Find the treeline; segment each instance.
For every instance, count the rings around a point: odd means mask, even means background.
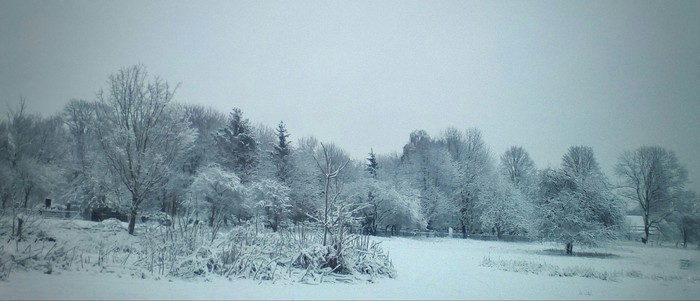
[[[491,152],[479,130],[449,128],[435,138],[421,130],[413,131],[400,153],[375,154],[371,149],[365,161],[353,161],[345,151],[331,143],[323,143],[312,137],[301,137],[295,140],[283,122],[272,128],[262,124],[252,124],[237,107],[227,114],[203,106],[173,102],[175,90],[159,77],[148,77],[145,67],[138,65],[123,69],[110,76],[108,83],[94,101],[72,100],[57,114],[45,117],[27,113],[23,99],[0,123],[0,196],[3,211],[12,208],[36,208],[47,197],[79,205],[86,217],[95,210],[115,210],[128,216],[130,234],[134,233],[138,217],[156,213],[169,216],[184,216],[212,227],[250,223],[263,224],[275,231],[282,226],[313,221],[333,230],[329,223],[344,223],[371,235],[385,229],[431,230],[453,228],[465,234],[482,233],[526,235],[560,242],[593,244],[618,238],[623,231],[626,198],[640,204],[639,214],[644,218],[644,242],[655,228],[686,243],[697,238],[700,208],[696,193],[685,189],[687,174],[673,152],[657,146],[647,146],[622,153],[615,170],[616,182],[612,183],[599,167],[592,148],[585,146],[570,146],[559,168],[538,169],[522,147],[513,146],[497,156]]]

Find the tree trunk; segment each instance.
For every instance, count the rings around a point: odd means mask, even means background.
[[[277,232],[278,230],[278,222],[276,221],[272,221],[274,222],[270,223],[270,226],[273,231],[273,232]]]
[[[22,240],[22,231],[24,220],[20,217],[17,218],[18,222],[17,233],[18,240]]]
[[[326,246],[328,230],[329,230],[327,225],[328,225],[329,203],[329,195],[330,175],[326,174],[325,195],[325,200],[324,221],[324,229],[323,242],[323,246]],[[330,173],[330,169],[329,167],[329,171]]]
[[[645,244],[647,244],[649,236],[649,229],[651,225],[651,224],[649,221],[649,214],[647,209],[645,209],[645,210],[643,213],[644,233],[644,237],[643,235],[642,242]]]
[[[566,254],[569,255],[573,255],[573,242],[570,242],[566,244]]]
[[[130,211],[130,215],[128,229],[128,234],[133,235],[134,235],[135,226],[136,222],[136,218],[138,210],[138,207],[142,200],[136,195],[132,193],[132,201]]]
[[[649,236],[649,224],[648,226],[645,222],[644,231],[644,235],[643,240],[642,240],[644,244],[647,244]]]
[[[171,217],[175,217],[177,214],[178,209],[177,206],[177,197],[175,196],[173,196],[171,205],[170,212]]]
[[[216,208],[214,204],[212,204],[211,211],[211,212],[208,223],[209,227],[213,227],[214,226],[214,222],[216,210]]]
[[[136,210],[132,210],[130,214],[130,216],[128,228],[128,234],[133,235],[134,235],[135,226],[136,220],[136,214],[137,216]]]
[[[26,209],[28,208],[28,203],[29,197],[31,193],[32,188],[31,186],[26,189],[25,188],[24,199],[23,208]]]

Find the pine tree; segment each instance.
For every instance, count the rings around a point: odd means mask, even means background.
[[[256,154],[257,144],[249,120],[242,117],[242,111],[238,108],[234,108],[230,114],[228,120],[227,125],[216,132],[214,137],[219,151],[221,155],[221,163],[240,177],[241,183],[246,183],[252,180],[257,162],[257,158]]]
[[[291,154],[291,141],[286,140],[290,136],[287,130],[283,121],[280,122],[276,130],[277,134],[278,141],[277,145],[274,146],[274,150],[272,154],[275,164],[277,168],[276,175],[279,181],[284,184],[288,185],[289,178],[291,170],[290,156]]]
[[[366,159],[369,161],[369,162],[366,169],[373,178],[376,178],[377,174],[378,164],[376,158],[376,156],[372,148],[369,154],[370,157]]]

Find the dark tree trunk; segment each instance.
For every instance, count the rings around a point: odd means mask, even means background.
[[[178,209],[177,206],[177,197],[173,196],[172,199],[171,208],[170,213],[171,217],[175,217],[177,214]]]
[[[212,204],[210,216],[208,222],[209,227],[214,227],[215,220],[217,212],[218,211],[216,206],[213,204]]]
[[[21,240],[22,238],[22,231],[24,220],[20,217],[18,217],[18,223],[17,232],[18,240]]]
[[[24,200],[23,207],[24,209],[28,208],[28,203],[29,197],[31,193],[32,188],[30,185],[25,191],[24,196]]]
[[[647,244],[649,236],[649,232],[651,224],[651,223],[649,220],[649,216],[648,209],[645,209],[644,214],[643,212],[644,231],[644,237],[642,238],[642,242],[645,244]]]
[[[138,207],[142,200],[138,197],[136,195],[132,194],[132,201],[130,211],[129,223],[128,228],[128,234],[133,235],[134,235],[137,214],[138,212]]]
[[[7,202],[10,198],[10,194],[8,192],[4,192],[2,195],[2,208],[3,210],[7,208],[6,207]]]
[[[128,227],[128,234],[133,235],[134,235],[135,226],[136,222],[136,210],[132,210],[130,214],[129,222]]]
[[[642,241],[645,245],[648,241],[649,235],[649,225],[646,225],[645,223],[644,230],[644,236],[642,240]]]
[[[573,244],[574,243],[570,242],[566,244],[566,254],[569,255],[573,255]]]

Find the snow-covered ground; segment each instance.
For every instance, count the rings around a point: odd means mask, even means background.
[[[644,246],[638,243],[626,242],[604,248],[588,249],[575,247],[574,252],[597,255],[568,257],[557,254],[561,246],[548,243],[512,243],[440,238],[411,239],[407,238],[377,238],[388,252],[398,272],[396,279],[381,278],[373,283],[325,283],[314,285],[288,281],[269,282],[238,279],[230,280],[219,277],[196,278],[189,280],[167,277],[162,278],[128,269],[100,268],[84,264],[80,267],[76,264],[67,269],[55,268],[48,275],[43,268],[26,270],[15,268],[7,280],[0,282],[0,299],[28,299],[300,299],[576,299],[700,299],[700,251],[694,248],[684,249]],[[51,226],[48,234],[92,245],[97,241],[129,243],[135,237],[126,235],[121,226],[80,221],[61,221]],[[688,270],[680,270],[680,259],[690,259],[694,265]]]

